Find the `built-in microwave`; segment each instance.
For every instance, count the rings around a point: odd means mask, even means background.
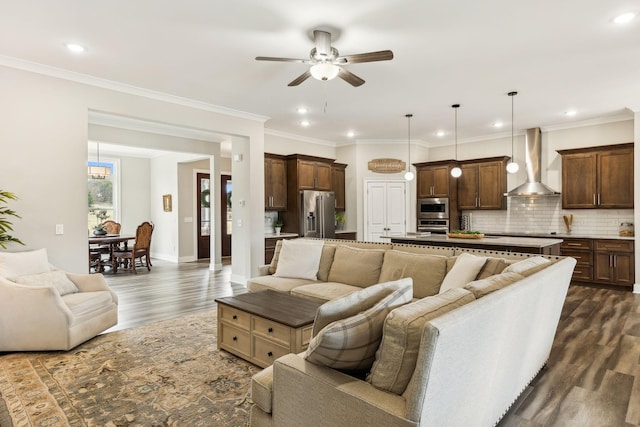
[[[446,234],[449,230],[449,219],[418,219],[417,228],[418,232],[430,232],[436,234]]]
[[[449,198],[421,198],[423,199],[418,199],[417,208],[418,219],[449,219]]]

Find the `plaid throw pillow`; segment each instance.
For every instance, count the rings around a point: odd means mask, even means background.
[[[311,341],[304,357],[308,361],[316,364],[343,370],[358,370],[369,369],[374,361],[376,352],[382,338],[382,330],[385,318],[390,311],[397,307],[410,302],[413,296],[411,278],[405,278],[398,282],[401,286],[372,307],[356,315],[330,323],[319,332]]]

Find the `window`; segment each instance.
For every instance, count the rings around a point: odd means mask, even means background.
[[[117,220],[117,207],[116,203],[117,185],[117,165],[116,161],[109,160],[105,160],[100,162],[88,162],[88,229],[91,230],[97,225],[108,219]]]

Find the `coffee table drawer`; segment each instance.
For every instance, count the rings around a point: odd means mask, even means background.
[[[253,340],[253,352],[252,357],[259,365],[268,366],[272,364],[278,358],[290,353],[289,347],[282,346],[263,338],[254,335],[252,338]]]
[[[253,325],[252,330],[253,334],[261,336],[268,340],[276,341],[286,346],[289,346],[291,336],[291,328],[269,320],[257,317],[253,317]]]
[[[249,332],[227,324],[220,323],[219,328],[219,339],[221,344],[236,352],[238,352],[248,356],[250,353],[250,345],[251,345]]]
[[[247,313],[231,307],[220,304],[219,307],[219,311],[220,319],[242,329],[249,330],[251,321],[251,316]]]

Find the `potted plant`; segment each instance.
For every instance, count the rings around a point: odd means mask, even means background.
[[[107,229],[101,224],[97,224],[99,225],[94,226],[93,230],[93,234],[97,236],[107,235]]]
[[[7,250],[7,243],[12,242],[24,245],[22,241],[17,238],[10,235],[8,231],[13,231],[12,224],[8,219],[9,215],[20,219],[20,216],[13,210],[7,207],[9,200],[16,200],[17,196],[13,193],[2,190],[0,190],[0,247]]]
[[[346,218],[344,217],[344,213],[340,211],[336,211],[335,214],[335,222],[336,230],[342,230],[346,221]]]
[[[282,226],[283,226],[283,221],[279,219],[276,219],[274,223],[275,231],[276,235],[280,235]]]

